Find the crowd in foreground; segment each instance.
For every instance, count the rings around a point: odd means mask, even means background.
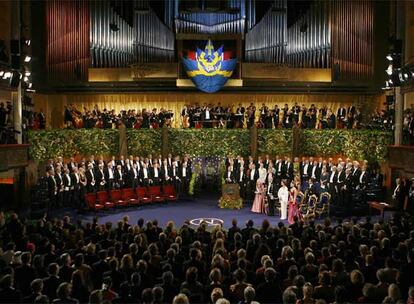
[[[227,230],[220,226],[208,229],[206,222],[195,228],[187,223],[177,229],[172,221],[160,228],[156,220],[130,222],[127,216],[115,225],[100,222],[96,219],[87,223],[78,222],[72,223],[70,218],[28,220],[11,213],[7,218],[1,213],[0,228],[1,237],[0,270],[0,298],[3,303],[169,303],[177,304],[198,303],[305,303],[414,303],[414,228],[412,218],[397,213],[388,221],[372,222],[369,217],[361,221],[354,219],[332,223],[328,217],[321,225],[311,222],[306,224],[297,220],[290,227],[280,223],[274,227],[265,219],[258,228],[250,219],[243,228],[234,219],[231,228]]]

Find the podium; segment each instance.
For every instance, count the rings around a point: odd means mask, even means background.
[[[241,197],[240,196],[240,187],[239,185],[235,183],[236,184],[223,184],[222,187],[222,195],[220,199],[219,200],[219,206],[220,208],[233,209],[239,209],[243,208],[243,201]]]

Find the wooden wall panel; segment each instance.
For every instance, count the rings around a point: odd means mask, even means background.
[[[330,15],[332,50],[331,59],[333,64],[338,63],[340,67],[340,75],[339,80],[370,80],[373,76],[373,49],[374,43],[373,39],[374,21],[374,3],[370,0],[356,0],[354,1],[342,0],[331,1]]]
[[[45,3],[46,15],[46,29],[47,33],[46,54],[46,66],[48,74],[48,80],[52,82],[65,81],[83,81],[87,80],[88,68],[90,63],[89,40],[89,6],[88,1],[80,0],[49,0]]]

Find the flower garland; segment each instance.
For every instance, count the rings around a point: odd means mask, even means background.
[[[219,207],[225,209],[238,209],[238,210],[243,208],[243,202],[242,198],[234,199],[231,198],[227,196],[224,196],[219,199]]]

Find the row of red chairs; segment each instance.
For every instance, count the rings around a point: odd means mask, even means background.
[[[95,193],[87,193],[85,196],[85,200],[89,209],[94,211],[118,207],[137,206],[154,202],[158,202],[173,201],[177,200],[177,195],[173,185],[166,185],[161,188],[160,186],[139,187],[135,189],[129,188],[117,190],[103,191],[99,191]]]

